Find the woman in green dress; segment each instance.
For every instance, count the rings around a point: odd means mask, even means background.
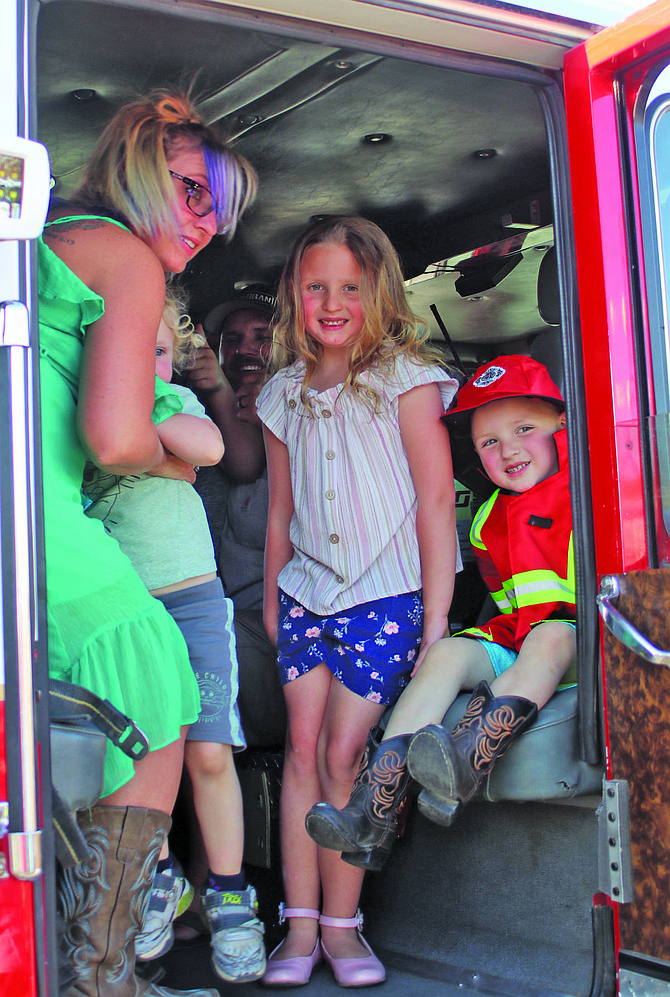
[[[184,736],[200,709],[198,690],[182,636],[162,605],[150,596],[126,558],[99,521],[85,517],[81,500],[82,469],[88,457],[105,470],[122,475],[144,472],[194,481],[195,469],[164,450],[154,426],[182,407],[177,395],[155,378],[155,341],[164,306],[166,274],[178,273],[217,233],[232,237],[239,217],[256,192],[253,168],[204,125],[186,96],[159,91],[119,109],[101,137],[74,201],[51,211],[39,247],[40,340],[49,674],[87,687],[132,717],[149,738],[150,752],[137,763],[109,745],[102,801],[78,820],[93,858],[61,876],[59,899],[66,926],[65,947],[77,973],[67,997],[163,997],[177,992],[135,978],[134,945],[159,852],[166,837],[181,772]],[[191,995],[217,996],[214,991],[196,990]]]

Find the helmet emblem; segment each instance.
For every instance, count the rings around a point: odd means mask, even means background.
[[[475,380],[472,383],[474,387],[486,387],[498,380],[505,375],[506,371],[505,369],[499,366],[492,366],[486,370]]]

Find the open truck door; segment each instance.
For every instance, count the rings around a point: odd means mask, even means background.
[[[41,784],[49,785],[49,755],[45,657],[39,652],[41,624],[36,585],[39,543],[37,531],[34,386],[31,317],[36,314],[33,295],[33,252],[30,240],[39,235],[45,219],[49,193],[49,166],[46,148],[30,140],[26,90],[29,78],[27,35],[27,3],[3,4],[3,30],[0,34],[3,100],[0,106],[0,510],[1,625],[0,664],[0,992],[27,997],[57,993],[55,967],[46,925],[53,922],[53,852],[50,836],[41,833],[47,819],[50,823],[48,799],[43,806]]]
[[[617,26],[597,34],[565,57],[565,85],[584,365],[584,386],[589,438],[599,444],[590,450],[595,567],[600,583],[599,605],[603,622],[602,647],[607,774],[602,812],[601,865],[606,890],[618,913],[618,944],[621,965],[649,972],[657,960],[667,965],[670,954],[670,925],[667,918],[670,846],[670,573],[666,569],[670,563],[670,348],[668,313],[670,262],[670,39],[667,3],[657,3]]]
[[[262,195],[254,218],[229,254],[216,245],[191,274],[192,304],[200,318],[224,298],[233,280],[273,279],[284,261],[291,235],[316,211],[377,216],[402,250],[417,312],[436,302],[468,371],[501,352],[522,352],[557,361],[569,408],[580,622],[579,714],[568,718],[576,739],[575,760],[591,777],[586,791],[576,778],[517,779],[511,791],[476,801],[448,833],[413,813],[386,871],[366,884],[371,939],[395,974],[396,993],[433,985],[436,992],[544,992],[611,997],[616,987],[612,911],[624,962],[668,975],[670,952],[667,942],[670,722],[669,671],[628,650],[606,629],[601,645],[595,596],[600,578],[618,578],[624,595],[605,582],[603,608],[611,623],[617,611],[651,642],[666,650],[670,545],[670,361],[666,200],[670,192],[669,87],[662,72],[670,62],[670,0],[590,38],[595,27],[522,13],[512,4],[450,0],[302,3],[297,0],[227,0],[217,3],[35,1],[29,19],[20,0],[10,0],[11,23],[0,34],[0,72],[13,88],[0,108],[0,134],[30,139],[36,112],[42,140],[51,152],[59,195],[72,196],[86,155],[116,105],[151,85],[175,84],[197,70],[208,93],[207,114],[227,124],[239,148],[260,170]],[[3,649],[0,653],[0,992],[11,997],[56,997],[54,866],[48,791],[49,752],[40,556],[35,350],[33,246],[18,237],[0,244],[1,321],[15,331],[0,349],[0,450]],[[503,286],[463,296],[454,289],[456,276],[514,253],[521,259]],[[169,985],[190,986],[209,962],[175,951]],[[560,293],[549,312],[538,306],[543,260]],[[602,731],[597,658],[604,651],[605,723]],[[312,993],[333,993],[333,982],[323,973],[312,981]],[[600,806],[602,742],[608,744],[607,781]],[[34,42],[38,53],[35,85],[28,65]]]

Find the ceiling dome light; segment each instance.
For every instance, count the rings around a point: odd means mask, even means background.
[[[251,127],[256,124],[263,120],[260,115],[248,114],[242,114],[238,116],[238,120],[239,124],[243,127]]]
[[[377,133],[372,133],[365,135],[363,141],[369,144],[381,144],[391,142],[392,136],[388,133],[379,132]]]
[[[497,151],[492,148],[484,148],[475,151],[472,155],[474,159],[482,159],[482,160],[495,158],[497,155]]]

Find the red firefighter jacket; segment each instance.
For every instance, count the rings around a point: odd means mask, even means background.
[[[490,640],[518,651],[533,625],[552,619],[575,620],[575,579],[566,430],[555,433],[559,465],[558,471],[524,493],[514,494],[498,489],[476,513],[470,532],[470,540],[476,556],[479,569],[500,613],[484,625],[467,629],[460,633]]]

